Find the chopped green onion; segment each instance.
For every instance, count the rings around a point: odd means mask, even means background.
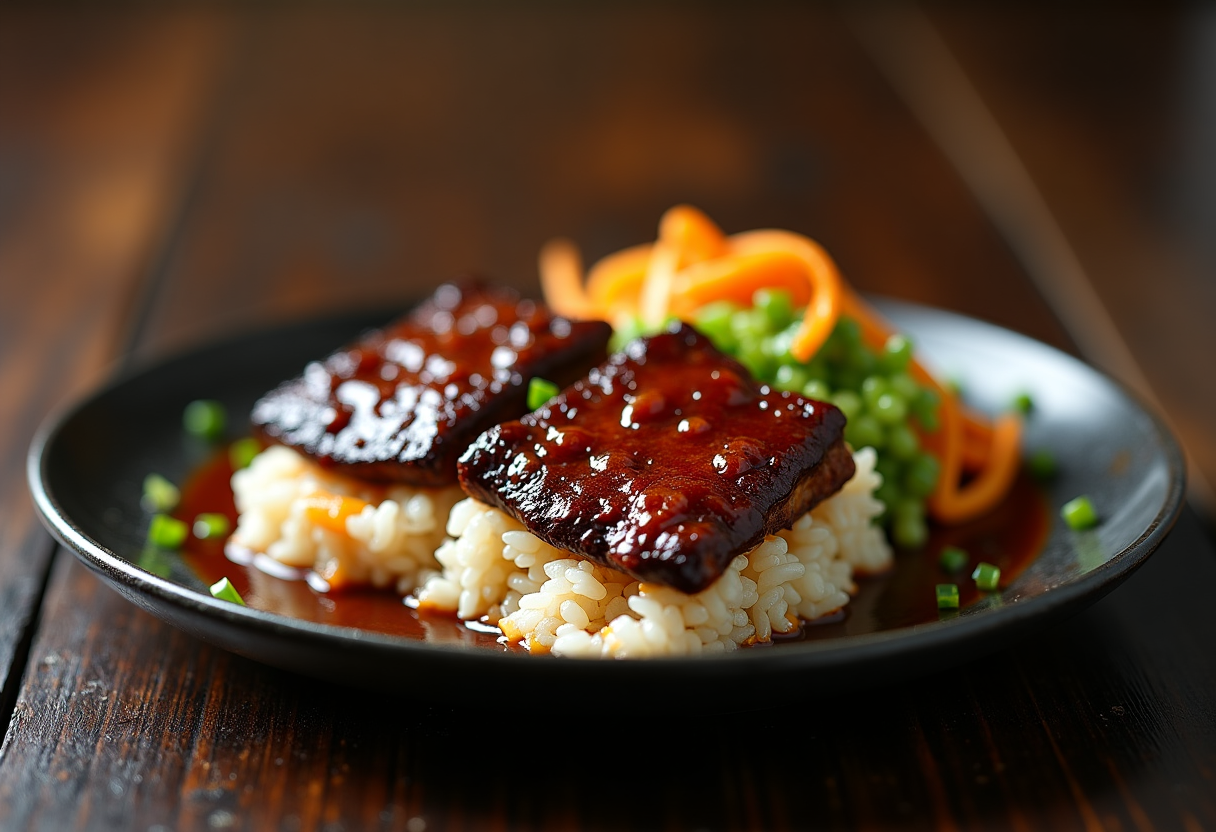
[[[1015,410],[1023,414],[1029,414],[1034,408],[1034,403],[1032,398],[1029,393],[1022,391],[1015,395],[1012,401],[1012,405]]]
[[[226,426],[226,412],[224,407],[220,402],[212,400],[197,400],[189,403],[183,413],[183,424],[188,433],[207,439],[213,440],[222,437]]]
[[[1047,448],[1042,448],[1033,452],[1027,460],[1027,467],[1034,478],[1042,482],[1052,479],[1057,472],[1057,465],[1053,454]]]
[[[532,378],[529,383],[527,394],[527,405],[530,410],[536,410],[540,408],[547,402],[558,394],[560,390],[556,384],[541,378]]]
[[[939,563],[943,571],[950,574],[959,573],[965,569],[969,561],[969,555],[962,549],[955,546],[945,546],[940,553]]]
[[[224,514],[214,513],[202,513],[197,516],[193,525],[193,534],[200,539],[213,539],[225,537],[228,533],[230,526],[228,518]]]
[[[972,573],[972,577],[975,581],[978,588],[985,591],[992,591],[998,589],[1001,572],[1000,568],[990,563],[985,562],[981,562],[976,567]]]
[[[957,584],[937,584],[935,589],[936,593],[937,607],[940,609],[958,609],[960,605],[959,589]]]
[[[1097,525],[1099,521],[1097,514],[1089,498],[1083,495],[1068,502],[1061,508],[1061,516],[1071,529],[1078,531],[1088,529]]]
[[[154,512],[163,512],[170,511],[176,507],[180,499],[180,491],[175,485],[159,474],[153,473],[146,476],[143,483],[143,494],[141,503],[146,510]]]
[[[245,606],[245,602],[226,576],[210,587],[210,592],[215,598],[237,604],[241,606]]]
[[[184,522],[165,514],[157,514],[152,517],[148,534],[148,540],[154,545],[163,549],[179,549],[188,536],[189,530]]]
[[[229,448],[229,460],[233,470],[239,470],[249,466],[253,460],[262,450],[261,442],[252,436],[235,441]]]

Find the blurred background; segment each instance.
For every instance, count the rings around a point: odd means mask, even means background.
[[[162,352],[279,320],[382,305],[388,314],[445,279],[474,271],[536,293],[538,248],[553,235],[575,239],[588,261],[653,237],[662,211],[679,202],[695,203],[730,232],[773,225],[819,239],[860,289],[971,313],[1071,351],[1120,379],[1166,415],[1190,451],[1195,499],[1212,517],[1208,483],[1216,480],[1216,383],[1210,370],[1216,333],[1216,9],[1209,5],[1142,8],[872,4],[610,4],[270,3],[253,5],[0,6],[0,325],[4,343],[35,355],[61,349],[42,322],[56,315],[57,291],[87,295],[71,323],[100,356],[74,386],[96,383],[107,360],[135,347]],[[0,405],[0,430],[26,432],[47,407]],[[75,391],[40,385],[48,407]],[[29,364],[4,362],[7,373],[29,372]]]

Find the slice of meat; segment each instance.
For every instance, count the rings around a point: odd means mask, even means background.
[[[493,424],[525,414],[527,385],[536,375],[564,385],[604,359],[611,328],[604,322],[575,322],[553,315],[542,303],[523,299],[507,288],[448,284],[403,318],[306,367],[302,377],[286,382],[256,403],[251,417],[255,427],[266,438],[295,448],[325,465],[363,479],[426,485],[454,484],[456,480],[456,460],[475,437]]]
[[[793,524],[802,514],[839,489],[854,473],[853,459],[842,438],[845,418],[836,407],[758,385],[739,363],[715,350],[705,337],[685,326],[635,342],[540,410],[482,433],[459,461],[460,482],[467,493],[514,516],[544,541],[632,575],[693,594],[714,582],[735,556],[758,545],[766,535]]]

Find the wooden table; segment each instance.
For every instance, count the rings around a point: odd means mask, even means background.
[[[362,6],[0,11],[0,651],[0,828],[161,830],[935,828],[1168,830],[1216,828],[1216,575],[1206,482],[1216,481],[1215,385],[1198,358],[1214,354],[1212,124],[1211,19],[1202,12],[977,12],[951,7],[868,12],[767,5],[761,8]],[[465,710],[323,685],[214,650],[131,607],[53,543],[35,518],[24,480],[24,456],[38,422],[136,355],[163,355],[252,327],[376,303],[389,309],[470,268],[535,292],[537,247],[554,234],[573,236],[591,258],[652,237],[661,210],[683,200],[702,206],[729,231],[776,225],[815,235],[861,289],[963,311],[1082,355],[1157,402],[1192,455],[1193,506],[1144,569],[1088,611],[1010,649],[915,683],[808,703],[803,714],[746,713],[746,734],[673,735],[670,760],[560,743],[539,761],[519,763],[496,708]],[[623,725],[605,708],[609,738],[657,730]]]

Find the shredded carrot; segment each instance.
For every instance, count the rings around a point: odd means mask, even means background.
[[[728,252],[726,238],[718,227],[699,210],[684,204],[668,210],[660,220],[658,241],[652,249],[641,293],[640,311],[642,320],[651,327],[660,325],[669,313],[677,271],[683,268],[725,256]]]
[[[727,238],[718,226],[700,210],[686,205],[680,205],[667,210],[659,222],[659,239],[661,243],[671,245],[679,253],[675,265],[679,268],[708,260],[725,256],[729,253]]]
[[[975,471],[984,467],[989,459],[993,438],[993,431],[991,425],[987,424],[974,414],[965,412],[962,422],[963,433],[962,464],[965,471]]]
[[[807,238],[787,231],[773,230],[759,230],[734,235],[730,238],[731,250],[735,255],[746,255],[766,251],[786,251],[798,257],[806,267],[810,293],[803,324],[790,345],[791,354],[800,361],[809,361],[830,335],[835,325],[840,309],[842,293],[842,282],[834,262],[819,245]]]
[[[959,454],[949,479],[946,474],[946,466],[943,462],[943,480],[948,486],[936,492],[929,498],[929,508],[936,519],[946,523],[957,523],[979,516],[997,504],[1009,490],[1017,474],[1020,457],[1019,452],[1023,421],[1015,414],[1004,414],[995,419],[992,437],[992,446],[987,463],[970,482],[960,488],[957,477],[963,459]]]
[[[794,304],[806,304],[809,294],[803,260],[792,253],[783,251],[764,251],[751,254],[739,254],[728,259],[722,258],[701,262],[687,267],[678,274],[672,301],[672,312],[690,315],[702,306],[717,301],[730,301],[743,306],[750,305],[757,288],[782,289],[789,293]]]
[[[368,503],[357,498],[318,491],[305,498],[305,515],[310,522],[334,532],[342,534],[346,534],[346,521],[348,517],[359,514]]]
[[[596,307],[583,287],[581,258],[577,246],[571,241],[560,238],[549,241],[542,247],[539,257],[539,266],[543,292],[549,306],[560,315],[577,318],[594,317]]]
[[[616,313],[636,309],[654,246],[650,244],[642,244],[614,253],[600,260],[588,271],[586,293],[600,309],[607,310],[614,318]]]

